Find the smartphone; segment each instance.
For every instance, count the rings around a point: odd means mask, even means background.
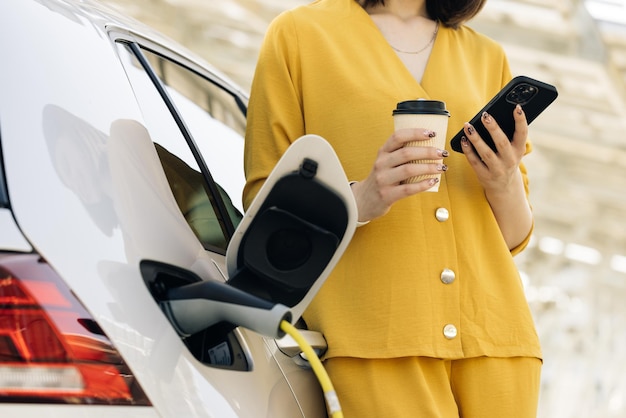
[[[518,76],[513,79],[477,113],[470,121],[483,140],[496,152],[496,147],[490,135],[482,123],[481,115],[486,111],[493,117],[511,142],[515,128],[513,112],[517,104],[521,105],[526,115],[528,125],[557,98],[558,92],[554,86],[525,76]],[[451,148],[455,151],[462,153],[461,144],[461,138],[464,134],[463,128],[450,140]]]

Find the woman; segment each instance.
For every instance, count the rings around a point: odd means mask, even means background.
[[[309,328],[323,332],[329,344],[324,361],[346,417],[532,417],[536,415],[541,365],[541,350],[513,257],[526,247],[533,227],[523,155],[530,151],[525,114],[519,106],[515,111],[516,131],[510,143],[491,116],[482,117],[499,149],[495,154],[466,121],[512,78],[505,54],[496,42],[462,25],[482,8],[484,0],[320,0],[281,14],[271,24],[262,47],[252,87],[246,138],[245,163],[247,182],[243,197],[246,208],[290,142],[307,133],[319,134],[332,144],[352,184],[361,224],[343,257],[303,317]],[[446,139],[464,128],[463,154],[430,147],[401,147],[406,142],[426,139],[431,133],[423,128],[394,131],[391,113],[397,102],[419,98],[443,100],[451,114]],[[404,184],[402,180],[420,174],[442,173],[438,192],[426,192],[433,180]],[[444,164],[409,164],[420,159],[444,159]]]

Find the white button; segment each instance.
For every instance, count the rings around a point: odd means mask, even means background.
[[[446,268],[442,272],[440,277],[441,281],[445,284],[451,284],[455,279],[455,275],[454,271]]]
[[[445,338],[450,339],[454,339],[457,335],[457,329],[454,325],[450,324],[448,324],[444,326],[443,333]]]
[[[440,222],[444,222],[448,220],[449,218],[449,212],[446,208],[440,207],[442,208],[437,208],[435,215],[437,220]]]

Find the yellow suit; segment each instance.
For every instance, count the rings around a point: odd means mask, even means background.
[[[513,250],[508,249],[477,178],[463,155],[452,152],[445,162],[450,168],[442,177],[439,193],[421,193],[396,203],[389,213],[358,229],[346,253],[304,316],[309,328],[324,332],[329,348],[325,358],[344,357],[379,359],[416,356],[449,359],[477,357],[541,357],[541,349],[512,254],[524,249],[529,239]],[[421,83],[415,80],[386,41],[367,13],[353,0],[321,0],[282,14],[269,27],[260,55],[251,93],[246,139],[245,162],[247,181],[243,199],[247,206],[286,148],[302,134],[318,134],[331,142],[350,180],[362,180],[368,175],[379,148],[393,132],[392,111],[399,101],[421,98],[445,101],[450,113],[448,139],[512,77],[504,52],[498,44],[464,26],[456,30],[441,26]],[[524,166],[520,168],[527,184]]]

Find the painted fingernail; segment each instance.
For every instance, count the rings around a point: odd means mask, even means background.
[[[488,124],[492,122],[492,118],[487,112],[483,112],[482,114],[482,118],[484,123]]]
[[[475,131],[473,126],[471,124],[467,124],[467,129],[469,134],[472,135],[473,135]]]
[[[449,152],[447,150],[443,150],[439,149],[437,151],[439,156],[445,157],[449,156]]]
[[[444,164],[441,164],[437,166],[437,169],[440,171],[445,171],[443,172],[447,171],[448,167],[448,166]]]
[[[518,115],[522,115],[523,113],[523,112],[522,108],[520,104],[517,104],[516,107],[516,111]]]
[[[430,138],[434,138],[436,136],[436,132],[431,130],[427,130],[429,131],[426,131],[426,135]]]
[[[461,142],[462,146],[468,146],[468,139],[464,136],[461,137]]]
[[[433,186],[440,181],[439,180],[438,178],[432,178],[428,180],[428,181],[431,186]]]

